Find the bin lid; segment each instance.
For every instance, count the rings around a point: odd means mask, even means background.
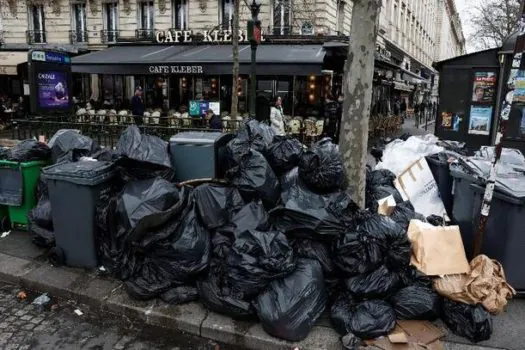
[[[46,180],[60,180],[82,185],[92,186],[100,184],[113,176],[115,172],[113,162],[99,161],[78,161],[80,162],[62,163],[56,164],[45,168],[41,171]]]
[[[216,140],[225,134],[218,132],[182,132],[175,135],[170,138],[170,143],[180,144],[184,143],[185,144],[189,143],[192,144],[214,144]]]

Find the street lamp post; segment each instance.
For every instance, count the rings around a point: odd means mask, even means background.
[[[251,68],[250,91],[250,117],[256,117],[256,59],[257,47],[261,39],[261,24],[259,20],[258,21],[258,16],[262,2],[262,0],[252,0],[251,4],[247,4],[249,0],[245,0],[246,5],[250,8],[252,17],[248,22],[248,36],[250,40],[251,48]]]

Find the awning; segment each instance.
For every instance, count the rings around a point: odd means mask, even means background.
[[[156,74],[197,75],[201,74],[209,75],[232,74],[232,45],[186,45],[168,46],[154,45],[136,46],[116,46],[100,51],[75,57],[72,60],[72,71],[78,73],[131,75]],[[257,49],[257,75],[299,75],[320,74],[323,68],[323,63],[325,52],[321,44],[316,45],[259,45]],[[250,74],[251,50],[249,45],[239,45],[240,74]]]
[[[394,82],[394,89],[396,90],[409,92],[413,91],[413,87],[404,83],[399,82],[395,81],[397,82]]]
[[[17,75],[17,65],[27,62],[28,56],[28,51],[0,51],[0,75]]]

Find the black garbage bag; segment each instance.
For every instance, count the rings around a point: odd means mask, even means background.
[[[367,167],[366,178],[366,187],[372,189],[381,186],[387,186],[394,187],[394,180],[397,178],[396,175],[389,170],[385,169],[377,170],[369,170]]]
[[[368,209],[372,212],[376,213],[378,209],[378,201],[387,197],[393,196],[397,204],[403,202],[403,200],[400,194],[395,187],[386,185],[382,185],[374,187],[367,187],[365,194],[365,204]]]
[[[365,301],[360,303],[355,302],[348,293],[341,293],[331,306],[331,319],[335,329],[343,336],[349,333],[351,333],[363,339],[374,339],[388,334],[395,327],[396,317],[394,310],[387,302],[380,300]]]
[[[336,192],[331,194],[321,195],[314,193],[307,188],[299,181],[296,185],[292,186],[283,197],[284,203],[284,207],[277,207],[270,211],[273,225],[279,230],[286,233],[286,234],[314,240],[332,239],[344,232],[348,224],[347,220],[352,219],[357,207],[347,192]]]
[[[47,198],[41,198],[36,207],[29,212],[28,217],[28,231],[34,234],[32,242],[39,247],[48,248],[55,246],[55,237],[51,209],[51,201]]]
[[[244,154],[249,153],[251,147],[247,133],[239,132],[237,136],[228,143],[224,149],[224,153],[221,159],[221,166],[224,171],[224,173],[234,167],[238,166]]]
[[[234,293],[232,289],[228,284],[227,274],[225,265],[212,261],[209,272],[206,277],[197,281],[197,288],[201,302],[211,311],[226,315],[235,319],[247,320],[256,318],[255,310],[252,305],[251,301],[243,300],[241,295]]]
[[[427,222],[434,226],[446,226],[449,224],[443,219],[445,218],[435,215],[430,215],[432,216],[428,216],[426,219]],[[421,220],[424,221],[426,220]]]
[[[131,125],[122,133],[117,143],[116,150],[117,154],[136,160],[164,166],[169,168],[172,166],[170,157],[168,151],[168,143],[156,136],[141,134],[139,128],[135,125]]]
[[[241,157],[239,165],[231,169],[226,172],[226,178],[230,180],[239,190],[244,200],[247,202],[260,199],[268,209],[273,208],[279,199],[280,193],[280,186],[279,181],[272,169],[262,154],[252,149]]]
[[[178,286],[168,290],[159,296],[166,303],[174,305],[182,304],[187,302],[194,301],[198,299],[198,292],[195,286]]]
[[[113,150],[106,148],[104,148],[97,151],[90,155],[90,157],[95,159],[99,161],[106,161],[110,162],[115,160],[116,156],[112,151]]]
[[[274,279],[281,278],[291,273],[295,268],[295,262],[292,248],[283,233],[277,232],[262,232],[254,230],[246,230],[236,235],[235,241],[231,251],[227,259],[229,281],[234,291],[239,293],[245,298],[255,297]]]
[[[410,201],[406,201],[396,205],[396,207],[390,216],[390,218],[406,230],[408,229],[409,224],[412,219],[423,220],[421,221],[426,221],[424,216],[416,212],[413,206]]]
[[[51,139],[48,144],[51,150],[52,159],[53,163],[70,162],[76,162],[82,157],[87,157],[100,150],[99,146],[97,145],[95,141],[88,137],[80,134],[74,130],[69,130],[59,130]]]
[[[270,218],[268,213],[264,207],[261,202],[251,202],[246,205],[232,217],[231,222],[232,226],[236,232],[241,232],[246,230],[250,230],[267,231],[270,229]]]
[[[230,221],[233,215],[243,207],[244,203],[240,194],[236,188],[223,186],[212,184],[205,184],[200,186],[199,186],[193,191],[195,198],[197,211],[202,222],[208,229],[215,229],[225,225]]]
[[[382,254],[384,242],[376,237],[361,231],[354,232],[350,231],[343,234],[334,242],[332,251],[334,264],[338,267],[345,276],[353,276],[373,271],[383,264],[383,254]]]
[[[338,146],[332,143],[331,138],[324,138],[313,145],[311,149],[303,153],[299,165],[299,176],[303,182],[307,185],[310,190],[321,193],[327,193],[336,191],[340,189],[346,189],[347,185],[346,175],[340,154]]]
[[[39,142],[35,140],[26,140],[17,144],[11,148],[7,149],[4,155],[0,157],[0,159],[5,159],[9,161],[18,162],[41,161],[46,161],[51,159],[51,150],[46,144]]]
[[[134,299],[141,300],[150,300],[155,298],[173,288],[174,284],[169,278],[169,274],[164,270],[163,266],[159,264],[154,260],[146,260],[140,264],[138,271],[129,279],[124,284],[124,288],[128,295]]]
[[[176,178],[175,170],[173,168],[147,162],[132,159],[125,157],[120,157],[115,163],[116,169],[120,176],[118,177],[125,183],[150,179],[159,178],[159,177],[170,182],[174,182]]]
[[[398,319],[405,320],[425,320],[432,321],[438,318],[441,312],[441,297],[431,288],[415,285],[404,288],[398,291],[390,300],[390,304],[392,305]]]
[[[457,302],[444,298],[443,303],[442,318],[446,325],[454,334],[465,337],[474,342],[478,342],[490,339],[493,328],[491,315],[485,310],[481,304],[475,305],[471,305]]]
[[[414,266],[410,265],[408,267],[398,270],[399,276],[401,278],[403,286],[416,286],[425,287],[431,289],[433,288],[433,277],[425,275],[421,272]]]
[[[280,177],[281,191],[281,200],[284,204],[288,201],[293,194],[294,188],[299,182],[298,173],[298,167],[296,167],[291,170]]]
[[[300,341],[306,338],[313,327],[324,311],[327,301],[327,296],[322,269],[320,263],[314,260],[300,259],[294,272],[288,276],[271,282],[267,289],[256,298],[254,305],[263,328],[267,333],[275,337],[290,341]]]
[[[276,134],[274,130],[271,126],[266,123],[258,121],[254,119],[249,119],[246,124],[246,129],[248,133],[251,148],[261,153],[265,154],[269,146],[272,142],[274,137]]]
[[[334,272],[335,267],[331,257],[332,251],[331,253],[330,245],[325,242],[317,241],[306,239],[296,239],[290,241],[294,251],[294,254],[299,258],[310,259],[315,260],[319,262],[322,268],[323,272],[326,277],[331,276]]]
[[[266,157],[272,168],[278,176],[282,175],[296,167],[299,163],[303,150],[303,146],[298,139],[288,136],[282,136],[276,135],[266,151]]]
[[[397,292],[402,285],[402,281],[397,272],[389,270],[386,266],[383,265],[371,273],[367,273],[351,277],[345,280],[345,283],[347,290],[354,294],[356,297],[366,299],[382,299],[390,296]]]
[[[385,264],[390,268],[398,269],[403,268],[409,265],[412,252],[411,245],[405,229],[401,226],[396,224],[391,218],[375,213],[368,216],[364,215],[360,227],[362,231],[384,243],[382,244],[384,260]]]

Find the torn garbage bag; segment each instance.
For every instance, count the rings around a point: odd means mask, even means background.
[[[243,207],[244,203],[237,189],[233,187],[228,187],[212,184],[206,184],[199,186],[193,191],[195,198],[197,211],[202,222],[208,229],[216,229],[230,222],[232,216]]]
[[[294,272],[288,276],[281,279],[274,280],[255,300],[254,305],[263,328],[270,335],[289,341],[300,341],[306,338],[310,331],[324,311],[327,299],[323,274],[319,261],[300,259]]]
[[[239,190],[243,198],[247,202],[259,199],[263,201],[266,208],[273,208],[279,199],[280,193],[280,186],[279,181],[264,156],[260,153],[252,149],[241,157],[239,165],[227,171],[226,176]]]
[[[5,152],[4,158],[0,157],[0,159],[5,159],[9,161],[18,162],[40,161],[45,161],[51,159],[51,151],[47,145],[43,143],[39,142],[35,140],[26,140],[17,144]]]
[[[381,299],[389,296],[396,292],[402,286],[402,282],[397,272],[390,270],[384,265],[370,273],[367,273],[351,277],[345,280],[346,289],[359,298],[372,299],[376,298]]]
[[[228,284],[226,268],[220,263],[212,261],[210,269],[206,277],[197,281],[197,288],[201,302],[211,311],[226,315],[235,319],[247,320],[255,318],[255,311],[251,304],[251,301],[247,301],[243,300],[241,295],[235,294]]]
[[[331,306],[331,319],[334,326],[340,335],[344,335],[351,333],[363,339],[374,339],[388,334],[395,326],[396,320],[396,316],[390,305],[384,301],[380,300],[365,301],[360,303],[355,303],[347,293],[341,293]]]
[[[425,320],[432,321],[438,318],[441,312],[441,297],[431,288],[415,285],[404,288],[400,290],[391,298],[390,302],[395,312],[398,319],[405,320]]]
[[[311,149],[303,153],[299,165],[299,176],[303,182],[307,185],[310,190],[320,193],[324,193],[333,192],[347,187],[347,181],[338,146],[332,143],[331,138],[326,138],[319,141],[311,147]]]
[[[291,170],[297,166],[300,160],[303,150],[303,146],[300,141],[295,138],[288,136],[275,136],[272,142],[268,147],[266,154],[267,159],[275,173],[279,176]]]
[[[260,293],[272,280],[286,276],[294,270],[295,264],[292,247],[289,244],[284,234],[274,231],[266,232],[262,232],[254,230],[246,230],[236,235],[234,244],[227,260],[229,280],[234,291],[240,293],[245,298],[253,297]]]
[[[51,139],[48,144],[51,149],[52,159],[53,163],[70,162],[76,162],[82,157],[89,156],[100,149],[98,145],[90,138],[80,134],[75,130],[66,130],[59,130]]]
[[[492,319],[490,314],[479,304],[475,306],[467,304],[456,302],[448,299],[444,299],[443,304],[442,318],[446,325],[454,334],[465,337],[474,342],[478,342],[490,339],[492,332]]]

